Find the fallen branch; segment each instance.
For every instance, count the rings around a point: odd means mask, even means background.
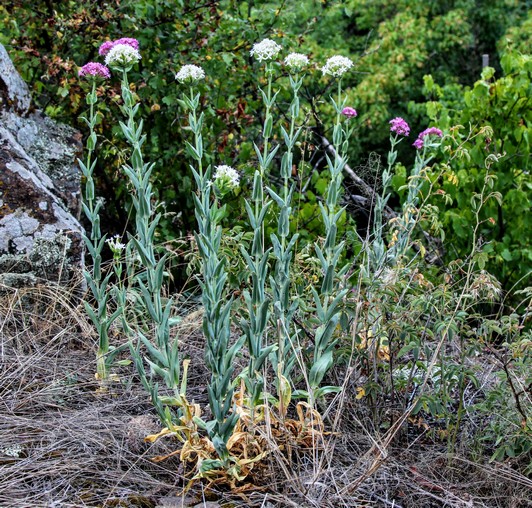
[[[350,178],[355,185],[361,192],[362,196],[351,195],[351,198],[355,200],[359,204],[369,211],[370,211],[373,206],[374,197],[375,193],[375,189],[364,181],[346,162],[343,169],[344,171]],[[338,156],[334,147],[325,136],[321,135],[321,142],[323,147],[332,157],[336,158]],[[397,213],[393,211],[390,207],[386,206],[383,212],[384,215],[387,220],[397,217]]]
[[[350,198],[358,205],[365,209],[370,213],[374,202],[375,189],[364,181],[346,162],[343,169],[344,171],[363,195],[356,195],[350,194]],[[443,250],[441,245],[441,241],[433,237],[426,232],[422,230],[422,233],[427,243],[427,253],[424,259],[430,264],[442,265]],[[339,157],[334,147],[323,134],[319,134],[323,148],[334,158]],[[383,211],[384,218],[388,221],[397,217],[399,215],[387,205]],[[420,249],[415,244],[414,249]]]

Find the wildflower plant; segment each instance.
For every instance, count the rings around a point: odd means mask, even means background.
[[[292,95],[292,99],[288,113],[289,123],[288,131],[281,125],[281,131],[285,146],[284,152],[281,159],[280,172],[283,184],[281,192],[277,193],[268,186],[267,191],[278,206],[278,215],[277,234],[272,233],[273,256],[275,260],[274,271],[270,279],[270,284],[272,291],[274,328],[277,332],[278,340],[278,350],[272,355],[273,365],[277,375],[277,388],[280,404],[287,399],[282,389],[286,390],[286,386],[292,384],[290,375],[296,361],[296,331],[293,325],[293,318],[298,306],[297,301],[292,302],[290,298],[292,277],[290,272],[295,251],[295,247],[299,234],[290,234],[290,219],[292,212],[292,199],[295,188],[295,182],[291,183],[294,149],[302,131],[301,127],[296,130],[296,126],[300,113],[300,103],[299,92],[303,82],[304,71],[309,62],[308,56],[296,53],[291,53],[285,58],[285,63],[289,70],[289,79]],[[282,407],[281,414],[286,410]]]
[[[265,249],[265,233],[264,220],[272,201],[264,199],[264,179],[280,146],[271,149],[270,142],[273,126],[272,110],[278,92],[272,95],[272,84],[274,69],[272,59],[276,58],[281,49],[280,45],[266,38],[253,46],[250,54],[260,62],[265,62],[265,69],[267,84],[266,90],[260,89],[265,108],[265,117],[262,132],[262,150],[254,143],[259,167],[254,171],[252,194],[252,203],[245,201],[245,206],[249,222],[253,232],[253,241],[249,253],[245,248],[241,248],[241,252],[248,265],[251,278],[251,293],[245,289],[243,294],[248,316],[240,319],[240,326],[243,331],[250,357],[249,364],[241,376],[245,383],[250,400],[250,405],[254,407],[261,403],[265,380],[262,374],[263,367],[268,357],[276,348],[276,344],[265,344],[265,334],[270,316],[270,299],[266,292],[269,268],[268,259],[271,249]]]
[[[403,214],[395,223],[391,242],[389,255],[395,259],[405,254],[410,244],[411,236],[417,222],[416,219],[421,199],[420,192],[424,182],[424,176],[425,170],[434,157],[435,150],[440,146],[443,135],[442,131],[434,127],[426,129],[420,133],[413,145],[417,149],[415,162],[407,186],[407,195],[403,205]],[[391,165],[390,161],[395,162],[396,154],[394,149],[401,134],[397,131],[405,131],[407,128],[399,123],[392,123],[391,132],[395,132],[395,137],[391,136],[392,148],[389,154],[388,160],[389,164],[388,171],[390,171]],[[387,185],[390,181],[390,177],[387,175]]]
[[[103,204],[103,200],[96,200],[95,194],[94,171],[98,160],[93,157],[97,141],[95,129],[97,122],[97,114],[94,108],[98,101],[96,87],[99,82],[110,78],[110,71],[106,66],[95,62],[89,62],[79,69],[78,75],[89,81],[91,89],[86,98],[86,102],[89,107],[88,116],[83,116],[82,119],[89,129],[89,136],[86,143],[86,156],[85,161],[78,160],[85,182],[82,208],[91,226],[90,236],[83,235],[84,242],[92,258],[92,271],[84,270],[84,277],[94,297],[96,308],[92,308],[86,300],[84,303],[85,309],[96,329],[98,336],[98,348],[96,362],[96,377],[103,382],[109,378],[109,370],[118,349],[116,349],[114,354],[110,354],[109,329],[118,316],[120,311],[109,312],[109,293],[108,288],[111,275],[102,276],[102,251],[105,244],[105,236],[101,236],[100,219],[100,211]]]
[[[272,89],[281,47],[272,41],[256,43],[250,54],[265,68],[266,86],[260,90],[265,110],[261,141],[255,144],[256,162],[249,199],[243,199],[249,228],[245,242],[233,241],[247,267],[237,282],[243,286],[241,307],[229,296],[228,249],[224,250],[222,224],[226,212],[223,200],[229,193],[238,193],[243,175],[229,164],[207,165],[214,158],[206,152],[203,136],[205,117],[198,88],[206,73],[198,65],[185,65],[174,75],[183,92],[178,102],[185,113],[192,138],[184,144],[196,185],[194,197],[197,226],[195,237],[200,259],[199,285],[204,314],[202,328],[205,339],[205,363],[211,374],[207,389],[211,420],[204,420],[199,406],[186,400],[186,360],[181,373],[178,341],[169,335],[173,300],[163,298],[166,256],[157,251],[155,233],[161,217],[156,212],[151,181],[153,165],[144,160],[142,149],[146,139],[138,113],[141,108],[129,84],[128,73],[141,57],[135,40],[105,42],[99,50],[121,81],[123,121],[119,124],[132,152],[128,163],[122,168],[129,181],[135,223],[126,243],[119,237],[101,238],[92,178],[95,122],[92,107],[87,122],[91,131],[87,159],[82,168],[87,181],[84,209],[94,227],[87,244],[95,260],[95,275],[87,280],[97,301],[101,294],[101,310],[87,310],[98,328],[121,316],[123,329],[129,337],[131,354],[141,379],[165,428],[148,441],[172,434],[184,444],[179,453],[183,461],[196,461],[196,478],[222,478],[234,489],[269,452],[260,426],[267,422],[273,440],[285,443],[289,431],[294,443],[309,446],[325,433],[317,402],[341,387],[323,385],[339,345],[340,318],[346,307],[349,265],[341,266],[346,246],[337,233],[345,209],[341,206],[342,180],[351,136],[357,123],[357,111],[348,105],[341,82],[354,63],[339,55],[328,60],[321,70],[325,77],[336,81],[336,94],[331,99],[335,114],[331,149],[326,156],[328,184],[319,208],[326,235],[309,246],[298,247],[299,234],[291,228],[295,187],[292,175],[296,148],[301,137],[301,89],[309,58],[294,52],[283,59],[292,95],[285,122],[273,125],[278,91]],[[431,127],[418,135],[418,151],[402,213],[392,223],[391,239],[386,243],[383,221],[399,146],[411,131],[404,118],[390,120],[390,150],[382,178],[382,191],[374,198],[371,237],[361,255],[362,262],[360,290],[364,296],[363,316],[352,325],[359,340],[353,342],[351,354],[364,359],[371,381],[357,389],[356,400],[375,396],[381,373],[389,370],[393,390],[406,389],[415,381],[423,385],[420,394],[408,398],[402,393],[405,415],[426,407],[441,412],[456,387],[463,392],[463,376],[471,376],[462,364],[447,372],[441,362],[442,343],[454,333],[461,316],[458,304],[452,311],[452,319],[433,324],[441,339],[430,361],[428,348],[402,343],[400,351],[391,342],[394,332],[384,319],[383,305],[392,305],[406,274],[402,261],[412,244],[412,233],[423,208],[421,192],[427,170],[444,133]],[[124,259],[128,286],[118,283],[113,293],[117,310],[107,318],[109,275],[102,280],[100,267],[103,244],[111,248],[115,278],[121,280]],[[317,276],[308,285],[310,296],[298,291],[294,283],[298,271],[297,260],[305,256]],[[84,76],[95,81],[107,77],[108,69],[93,65],[84,69]],[[431,295],[431,306],[451,306],[448,290]],[[269,212],[277,218],[275,231],[266,235],[265,219]],[[440,399],[422,393],[430,380]],[[431,284],[416,275],[420,293]],[[423,315],[422,305],[412,304],[417,321]],[[232,335],[232,317],[240,329],[240,336]],[[240,372],[236,371],[239,357],[247,359]],[[455,421],[459,422],[465,412],[462,404]],[[399,360],[400,367],[395,373],[390,362]],[[131,308],[132,295],[141,308]],[[312,340],[307,342],[299,335],[304,331]],[[166,386],[160,390],[156,378],[162,379]],[[390,287],[391,296],[382,292],[384,286]],[[473,280],[469,266],[467,285]],[[307,399],[292,405],[293,398]],[[278,162],[280,179],[274,174]],[[269,392],[274,385],[277,399]],[[280,142],[275,146],[276,128]],[[401,359],[409,353],[415,359]],[[239,355],[245,346],[248,355]]]
[[[382,189],[380,194],[376,193],[373,211],[373,234],[369,256],[369,261],[371,266],[370,271],[373,275],[378,277],[389,260],[389,254],[386,247],[383,236],[383,213],[386,206],[391,195],[390,190],[391,181],[394,174],[394,168],[397,158],[397,146],[410,132],[410,128],[407,122],[401,117],[396,117],[390,121],[390,148],[387,159],[388,163],[382,174]]]
[[[174,421],[175,417],[168,408],[172,405],[179,405],[181,398],[180,369],[177,340],[170,341],[170,314],[172,307],[172,298],[164,302],[162,295],[165,270],[166,254],[157,259],[155,247],[155,231],[160,219],[160,214],[155,214],[152,205],[153,192],[150,180],[153,164],[144,161],[142,147],[146,139],[142,120],[137,122],[136,117],[140,106],[130,89],[128,73],[141,58],[138,48],[138,40],[125,37],[110,44],[104,43],[99,52],[105,54],[105,61],[121,78],[122,111],[126,122],[121,121],[120,126],[123,134],[131,148],[130,164],[124,164],[122,168],[130,183],[132,190],[132,202],[135,213],[135,234],[129,234],[129,241],[127,245],[115,240],[109,243],[115,258],[125,249],[128,278],[134,282],[138,289],[143,307],[153,327],[144,323],[139,326],[130,324],[126,318],[127,290],[124,286],[119,286],[116,297],[118,304],[117,314],[121,315],[124,330],[129,336],[131,353],[143,384],[149,392],[162,421],[169,425]],[[158,391],[158,384],[151,381],[154,374],[162,377],[168,389],[173,390],[173,397],[160,398]],[[152,373],[149,377],[144,367],[144,359],[141,353],[141,344],[148,352],[146,360]],[[121,269],[116,274],[121,275]]]
[[[220,222],[224,212],[218,205],[218,197],[212,191],[214,185],[221,197],[229,188],[234,189],[238,183],[238,176],[233,168],[224,165],[218,167],[211,182],[212,167],[203,168],[204,159],[202,129],[204,118],[203,111],[198,115],[201,94],[195,92],[195,86],[205,75],[201,68],[191,65],[186,65],[177,73],[176,78],[180,83],[189,85],[189,96],[185,92],[179,102],[188,115],[189,126],[194,136],[194,144],[187,142],[187,151],[193,162],[191,168],[197,187],[197,192],[194,196],[198,231],[195,236],[201,257],[201,278],[199,282],[202,292],[202,301],[204,309],[203,330],[205,337],[205,362],[211,373],[211,380],[207,388],[209,403],[213,418],[210,422],[204,422],[196,417],[196,424],[206,431],[220,460],[206,460],[202,462],[203,471],[230,466],[230,456],[227,446],[238,420],[238,414],[233,409],[233,391],[232,379],[235,368],[235,359],[243,341],[239,340],[230,346],[231,332],[231,317],[232,299],[227,299],[226,289],[227,275],[225,268],[225,260],[220,254],[220,248],[222,233]]]
[[[337,98],[330,97],[336,114],[333,135],[334,156],[326,156],[330,179],[324,204],[320,202],[320,209],[325,229],[325,239],[323,243],[315,242],[314,248],[321,265],[323,276],[320,291],[312,287],[313,300],[316,310],[317,327],[315,331],[312,361],[308,377],[309,391],[306,395],[311,405],[326,394],[340,390],[331,386],[321,386],[324,377],[333,364],[333,353],[337,341],[333,337],[339,322],[343,299],[349,290],[341,287],[340,279],[347,273],[348,266],[338,267],[345,245],[345,241],[337,241],[338,223],[345,209],[338,205],[342,189],[342,173],[347,160],[348,139],[353,129],[342,123],[345,118],[347,124],[356,114],[355,110],[346,106],[347,98],[342,96],[342,77],[353,67],[353,62],[344,56],[332,56],[322,68],[323,75],[337,78]]]
[[[130,162],[122,168],[130,183],[134,217],[134,230],[126,244],[116,237],[107,242],[112,252],[117,280],[121,279],[123,254],[130,287],[118,284],[114,294],[124,330],[130,338],[130,349],[136,368],[166,429],[162,433],[207,446],[198,464],[200,475],[216,470],[239,468],[230,450],[236,430],[249,430],[265,416],[264,402],[268,399],[269,361],[273,364],[279,418],[286,419],[295,386],[292,374],[297,359],[301,360],[298,330],[293,321],[302,302],[292,296],[292,270],[299,233],[291,233],[292,200],[295,190],[292,174],[295,148],[303,130],[297,125],[300,114],[300,92],[308,58],[301,54],[290,54],[285,60],[292,97],[287,117],[289,124],[280,126],[282,145],[273,146],[273,112],[278,91],[273,91],[274,61],[282,48],[272,41],[261,41],[250,52],[265,68],[266,86],[261,92],[265,109],[261,146],[254,144],[258,162],[253,178],[251,198],[244,203],[252,235],[251,243],[239,246],[248,267],[250,287],[242,291],[244,309],[237,320],[243,335],[231,341],[232,298],[228,298],[226,261],[221,249],[224,195],[238,190],[240,174],[229,165],[203,166],[206,159],[202,132],[205,116],[201,110],[197,84],[206,77],[203,68],[185,64],[174,77],[187,90],[178,102],[188,116],[188,124],[194,139],[185,144],[197,190],[194,199],[198,230],[195,236],[201,259],[200,284],[204,311],[205,361],[212,375],[207,390],[212,419],[205,422],[186,400],[186,374],[181,378],[178,341],[170,338],[170,317],[173,302],[162,298],[166,257],[157,254],[155,234],[160,218],[152,204],[154,198],[150,180],[153,164],[144,161],[142,150],[145,139],[142,120],[137,120],[139,105],[129,86],[128,73],[141,59],[137,43],[129,39],[106,43],[99,49],[106,61],[121,78],[123,120],[120,127],[131,148]],[[298,392],[309,401],[296,405],[302,423],[307,413],[320,425],[321,420],[315,409],[316,400],[339,389],[321,384],[332,363],[336,340],[334,336],[346,291],[340,282],[348,267],[338,267],[345,243],[337,240],[338,222],[344,211],[339,205],[347,149],[357,111],[346,104],[341,85],[343,74],[352,67],[350,60],[340,57],[331,59],[323,68],[323,74],[338,80],[337,97],[331,100],[337,114],[333,132],[334,157],[327,157],[330,180],[324,202],[320,206],[326,233],[325,240],[314,245],[322,277],[321,289],[312,288],[312,297],[316,312],[314,342],[307,379],[309,392]],[[129,319],[128,292],[134,291],[134,285],[144,313],[136,322]],[[277,214],[277,229],[268,239],[265,235],[265,216],[274,206]],[[281,185],[275,186],[268,183],[275,158],[281,147],[280,167]],[[237,354],[245,343],[249,356],[248,363],[240,373],[235,372]],[[196,441],[197,430],[207,432],[208,441]],[[161,377],[167,387],[163,395],[154,379]],[[239,395],[235,394],[234,385],[238,378],[243,382]],[[308,438],[302,426],[299,438]],[[216,452],[216,459],[208,450],[210,446]]]

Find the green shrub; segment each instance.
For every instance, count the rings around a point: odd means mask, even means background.
[[[461,144],[462,156],[444,170],[434,183],[435,192],[431,201],[439,210],[439,218],[444,228],[447,259],[463,258],[467,255],[472,238],[473,212],[469,205],[482,186],[486,173],[485,160],[491,154],[503,154],[492,167],[496,178],[493,189],[501,195],[500,202],[492,201],[483,206],[479,251],[477,255],[478,267],[487,270],[500,280],[508,291],[514,284],[523,287],[529,284],[532,264],[532,246],[528,232],[532,230],[532,218],[529,212],[532,207],[532,178],[530,174],[530,141],[532,137],[532,111],[530,107],[532,68],[532,56],[510,51],[502,55],[501,64],[504,74],[496,80],[494,68],[484,68],[481,79],[472,87],[437,86],[430,75],[425,78],[426,92],[435,99],[425,104],[426,112],[436,124],[447,130],[451,125],[471,126],[479,135],[466,139],[459,129],[452,134]]]

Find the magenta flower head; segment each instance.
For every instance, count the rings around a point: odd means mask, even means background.
[[[357,112],[354,108],[350,107],[345,107],[342,111],[341,113],[347,118],[353,118],[357,116]]]
[[[414,147],[419,150],[423,148],[424,144],[422,139],[418,138],[413,144]]]
[[[423,148],[424,144],[424,143],[423,139],[428,136],[432,136],[443,137],[443,132],[439,129],[435,127],[430,127],[419,133],[418,138],[413,144],[414,147],[419,150],[419,149]]]
[[[98,52],[100,56],[105,56],[110,50],[114,46],[114,42],[112,41],[107,41],[102,44],[101,45]]]
[[[121,38],[114,41],[107,41],[102,44],[99,49],[99,56],[106,56],[113,47],[117,45],[124,45],[129,46],[136,50],[140,49],[139,48],[139,40],[132,38]]]
[[[418,137],[419,139],[423,139],[425,137],[429,135],[433,135],[437,136],[441,138],[443,136],[443,132],[439,129],[435,127],[430,127],[421,132]]]
[[[410,128],[408,124],[404,119],[400,117],[396,117],[389,122],[391,126],[390,129],[391,132],[395,132],[396,134],[404,136],[408,136],[410,132]]]
[[[104,65],[99,63],[93,62],[89,62],[79,69],[78,74],[81,77],[86,77],[101,78],[106,79],[110,78],[110,72],[108,68]]]
[[[117,45],[120,44],[130,46],[138,51],[139,47],[139,42],[137,39],[131,38],[120,38],[120,39],[113,41],[113,45]]]

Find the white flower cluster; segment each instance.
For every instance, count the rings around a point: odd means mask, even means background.
[[[125,249],[126,245],[120,241],[121,239],[120,235],[116,235],[111,238],[107,238],[106,242],[113,253],[118,253]]]
[[[118,44],[113,46],[105,56],[105,64],[108,66],[121,67],[125,67],[133,65],[138,62],[142,58],[138,50],[129,45],[123,44]]]
[[[175,79],[181,83],[194,82],[198,81],[205,78],[205,74],[204,70],[200,67],[196,65],[188,64],[190,65],[184,65],[175,76]]]
[[[231,189],[238,188],[240,179],[238,172],[230,166],[226,165],[215,166],[216,171],[214,175],[213,180],[217,186],[222,187],[228,187]]]
[[[321,70],[324,75],[330,75],[336,77],[340,77],[353,67],[353,62],[349,58],[337,55],[328,59],[326,63]]]
[[[259,62],[276,58],[282,48],[279,44],[270,39],[265,39],[260,42],[254,44],[250,52],[250,55],[255,57]]]
[[[291,53],[285,58],[284,62],[288,67],[295,71],[299,71],[309,64],[309,60],[306,55],[298,53]]]

